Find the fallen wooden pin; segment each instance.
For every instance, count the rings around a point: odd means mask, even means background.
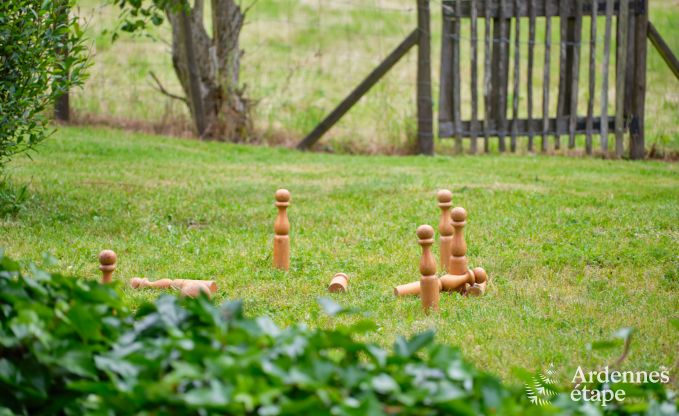
[[[481,295],[485,292],[486,284],[486,271],[480,267],[473,270],[469,269],[465,275],[454,275],[446,274],[436,279],[439,292],[450,292],[455,291],[465,295],[470,288],[476,286],[482,287]],[[397,286],[393,289],[396,296],[408,296],[413,295],[418,297],[421,293],[421,286],[420,281],[416,281]],[[477,271],[483,275],[483,281],[481,282],[475,278]]]
[[[348,288],[348,284],[349,278],[345,273],[338,273],[334,275],[328,288],[328,292],[335,293],[346,292]]]
[[[198,296],[201,291],[207,294],[209,298],[210,296],[217,291],[217,286],[215,281],[209,280],[175,279],[161,279],[154,281],[150,281],[146,278],[133,277],[130,281],[130,285],[134,288],[176,289],[180,290],[180,293],[185,296],[194,297]]]
[[[487,276],[486,271],[482,268],[478,267],[473,269],[473,271],[475,278],[475,283],[466,290],[465,294],[469,296],[480,296],[484,294],[486,289],[487,283]]]

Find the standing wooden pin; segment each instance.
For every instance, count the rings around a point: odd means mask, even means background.
[[[99,261],[100,265],[99,268],[102,272],[102,282],[106,284],[112,282],[112,275],[116,268],[116,264],[117,258],[116,253],[111,250],[102,250],[99,255]]]
[[[444,272],[447,272],[451,254],[451,248],[454,230],[451,221],[450,209],[452,206],[452,192],[446,189],[438,191],[437,198],[439,202],[438,206],[441,210],[441,216],[439,225],[440,261],[440,266]]]
[[[422,248],[422,254],[419,268],[421,275],[420,283],[421,299],[423,310],[427,313],[431,310],[438,312],[439,308],[439,297],[440,291],[439,282],[436,273],[436,262],[431,251],[431,247],[434,241],[434,229],[428,225],[421,225],[416,231],[419,243]]]
[[[275,194],[275,205],[278,209],[278,214],[274,226],[275,238],[274,236],[273,259],[273,266],[278,269],[285,270],[289,270],[289,253],[290,249],[289,236],[290,224],[287,215],[287,209],[291,196],[289,191],[285,189],[278,189]]]
[[[467,274],[468,268],[468,264],[466,256],[467,246],[464,237],[464,232],[463,230],[466,223],[467,214],[464,208],[460,207],[457,207],[452,210],[451,215],[453,221],[452,225],[454,229],[454,233],[451,246],[451,255],[448,268],[448,273],[454,275],[462,275]]]

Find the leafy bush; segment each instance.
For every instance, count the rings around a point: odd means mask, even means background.
[[[476,369],[453,348],[433,342],[433,332],[426,332],[407,340],[399,337],[390,351],[356,340],[354,334],[374,329],[373,323],[363,320],[331,330],[309,329],[302,324],[280,329],[268,317],[244,318],[240,302],[229,302],[217,308],[207,298],[181,299],[166,295],[132,313],[125,308],[116,287],[47,273],[31,266],[28,273],[20,273],[19,265],[0,254],[0,414],[315,414],[361,415],[394,414],[430,415],[443,414],[566,414],[633,413],[620,406],[597,408],[562,399],[545,408],[529,404],[522,389],[506,387],[497,378]],[[637,413],[657,411],[660,403],[676,412],[676,404],[669,402],[663,387],[654,384],[640,394],[644,399]],[[329,313],[344,313],[341,307],[327,299],[321,303]]]
[[[76,17],[68,15],[74,0],[13,0],[0,2],[0,170],[13,155],[32,148],[47,136],[44,112],[55,99],[70,87],[81,84],[86,63],[83,36]]]

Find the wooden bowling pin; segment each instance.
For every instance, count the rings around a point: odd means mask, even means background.
[[[199,297],[200,293],[204,293],[210,298],[212,297],[212,293],[207,285],[202,284],[195,281],[193,283],[189,283],[183,286],[180,291],[180,296],[187,296],[193,298]]]
[[[474,274],[472,270],[467,270],[464,274],[458,275],[447,274],[440,277],[442,291],[456,291],[462,293],[464,293],[468,284],[470,285],[474,284],[475,280]]]
[[[451,254],[448,269],[448,273],[452,275],[465,275],[468,269],[468,265],[466,256],[467,246],[464,237],[464,227],[466,223],[467,214],[464,208],[460,207],[456,207],[451,211],[452,225],[454,229],[454,233],[451,246]]]
[[[447,272],[451,254],[451,248],[454,230],[451,219],[452,195],[451,191],[444,189],[438,192],[437,197],[439,203],[438,205],[441,210],[441,215],[438,229],[439,233],[440,266],[443,271]]]
[[[422,248],[422,254],[419,267],[421,275],[420,283],[421,299],[423,310],[427,313],[431,310],[438,312],[439,308],[439,283],[436,274],[436,262],[431,251],[431,247],[434,241],[434,229],[428,225],[421,225],[417,230],[418,242]]]
[[[289,270],[289,255],[290,247],[289,236],[290,224],[287,215],[287,209],[291,196],[289,191],[285,189],[278,189],[275,194],[275,205],[278,209],[277,217],[275,221],[274,228],[275,236],[274,236],[273,259],[273,266],[278,269],[285,270]]]
[[[133,277],[130,281],[130,285],[134,288],[145,288],[166,289],[170,288],[180,290],[187,286],[197,284],[205,286],[211,293],[215,293],[218,290],[215,281],[209,280],[178,279],[159,279],[154,281],[150,281],[146,278]]]
[[[343,273],[337,273],[333,278],[327,290],[332,293],[347,292],[349,276]]]
[[[102,250],[99,255],[99,262],[100,264],[99,269],[102,273],[102,282],[106,284],[112,282],[112,275],[116,268],[117,257],[115,252],[111,250]]]
[[[467,290],[466,294],[469,296],[480,296],[484,294],[486,290],[487,282],[487,274],[485,270],[481,267],[473,268],[473,272],[475,276],[475,284],[471,285]]]

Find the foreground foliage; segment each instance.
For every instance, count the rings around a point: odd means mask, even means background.
[[[51,104],[70,87],[82,83],[87,62],[83,34],[76,16],[69,15],[73,0],[14,0],[0,2],[0,170],[16,154],[33,148],[47,136],[47,120],[45,113]]]
[[[639,387],[632,407],[613,406],[598,408],[571,402],[563,394],[551,406],[539,407],[529,404],[522,390],[504,386],[497,378],[476,369],[453,348],[433,342],[433,332],[426,332],[409,339],[399,338],[391,351],[356,340],[354,334],[374,329],[374,323],[364,320],[330,330],[310,329],[301,324],[282,329],[266,317],[250,319],[243,316],[240,302],[228,302],[217,308],[205,297],[184,300],[166,295],[132,313],[124,307],[116,287],[44,272],[33,266],[23,275],[17,263],[0,255],[0,414],[136,414],[140,413],[165,414],[355,414],[598,414],[675,414],[677,407],[660,384]],[[332,301],[321,298],[321,304],[330,315],[347,312]]]

